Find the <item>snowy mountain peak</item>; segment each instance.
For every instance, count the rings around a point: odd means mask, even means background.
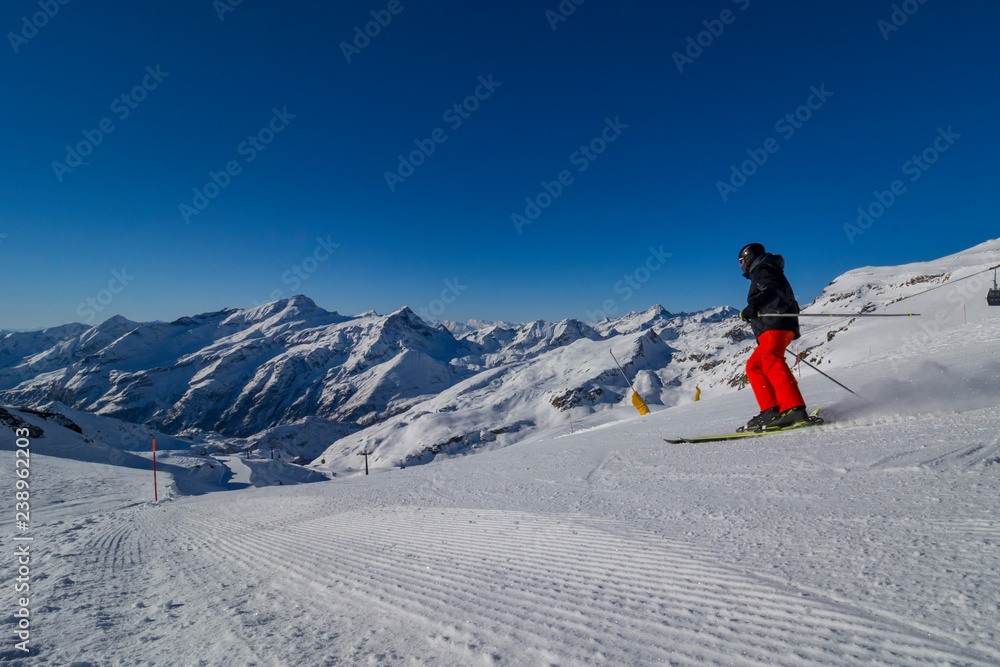
[[[488,320],[474,319],[462,322],[450,321],[435,321],[431,323],[446,327],[457,338],[462,339],[474,335],[478,332],[485,330],[502,329],[511,330],[523,326],[523,323],[518,323]]]
[[[421,329],[430,328],[430,325],[417,315],[407,306],[403,306],[394,311],[386,316],[388,322],[392,321],[405,322],[407,326],[417,329]]]
[[[551,323],[540,320],[526,324],[512,343],[527,350],[536,350],[567,345],[581,339],[599,340],[602,336],[590,326],[576,319],[569,319],[556,323]]]
[[[92,329],[93,333],[114,333],[118,332],[123,333],[135,328],[139,324],[120,315],[114,315]]]
[[[141,325],[119,315],[115,315],[102,323],[81,333],[79,337],[77,352],[84,355],[95,353],[101,349],[133,331]]]
[[[671,313],[661,305],[657,304],[643,312],[644,314],[650,317],[660,317],[669,318],[671,315]]]
[[[313,300],[303,295],[297,295],[288,298],[275,301],[251,308],[237,311],[230,316],[226,323],[237,321],[245,323],[256,323],[269,322],[273,324],[294,319],[315,317],[320,318],[331,315],[336,315],[317,306]]]
[[[0,367],[15,365],[25,358],[47,349],[67,339],[79,336],[91,328],[79,323],[73,323],[40,331],[16,332],[9,332],[0,337]]]
[[[375,338],[369,343],[363,344],[368,350],[366,358],[382,358],[389,349],[400,351],[410,349],[422,352],[437,360],[446,362],[453,357],[459,345],[448,329],[433,328],[409,308],[405,306],[388,315],[376,317],[373,329]]]

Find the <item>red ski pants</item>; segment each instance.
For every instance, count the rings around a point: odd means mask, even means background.
[[[774,330],[770,330],[763,333],[758,339],[758,345],[747,362],[746,371],[747,377],[762,411],[776,406],[782,411],[805,404],[794,377],[785,360],[785,350],[794,337],[793,332]]]

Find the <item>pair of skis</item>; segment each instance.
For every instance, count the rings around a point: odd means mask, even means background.
[[[759,430],[755,431],[739,431],[733,433],[686,438],[664,439],[671,444],[713,442],[763,436],[778,433],[782,433],[803,428],[822,425],[825,421],[818,416],[821,409],[817,408],[811,412],[806,419],[786,427]],[[635,390],[628,378],[623,368],[611,350],[611,355],[629,386],[633,390],[632,402],[642,416],[649,413],[648,408],[643,400]],[[795,358],[804,361],[800,357]]]
[[[702,436],[687,438],[665,439],[670,444],[687,444],[733,440],[763,436],[787,432],[821,425],[826,422],[818,416],[821,409],[817,408],[805,420],[786,427],[775,429],[766,429],[758,431],[743,431],[717,435]]]

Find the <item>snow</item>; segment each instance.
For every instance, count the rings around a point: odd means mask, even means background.
[[[812,362],[869,400],[857,398],[805,367],[801,386],[810,406],[822,406],[827,426],[737,442],[667,445],[662,438],[728,431],[756,410],[751,394],[722,382],[724,363],[682,380],[702,383],[703,400],[656,405],[641,419],[626,400],[610,409],[574,413],[574,433],[566,422],[539,427],[513,442],[405,468],[376,467],[365,477],[360,457],[328,482],[292,485],[280,462],[227,454],[166,450],[160,472],[161,502],[154,503],[145,452],[110,461],[112,448],[26,412],[20,417],[47,430],[32,446],[31,657],[14,649],[14,594],[9,586],[0,660],[11,664],[282,665],[369,664],[490,665],[679,664],[935,664],[994,665],[1000,663],[1000,499],[1000,308],[988,309],[983,293],[956,300],[957,278],[999,262],[992,244],[925,266],[858,270],[839,278],[812,308],[854,310],[871,301],[880,312],[921,312],[933,319],[856,319],[810,324],[799,342]],[[581,337],[544,363],[528,357],[516,369],[542,388],[551,376],[584,371],[571,362],[607,354],[605,341]],[[507,374],[501,367],[425,401],[428,414],[463,421],[478,406],[463,399]],[[0,518],[0,532],[13,537],[14,458],[9,437],[2,442],[0,492],[9,505]],[[17,569],[10,541],[0,553],[0,573],[12,580]],[[188,457],[230,465],[196,469],[204,484],[196,494]],[[616,339],[624,354],[649,331],[640,326]],[[906,285],[910,278],[935,274],[945,265],[955,274]],[[462,409],[439,413],[429,409],[437,401]],[[116,435],[107,421],[82,425]],[[512,392],[500,398],[516,407],[526,400]],[[940,284],[945,288],[888,304]]]

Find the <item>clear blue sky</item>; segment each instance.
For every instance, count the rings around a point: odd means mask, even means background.
[[[735,258],[740,246],[755,240],[784,255],[799,299],[805,303],[845,269],[935,258],[998,236],[997,151],[1000,141],[997,77],[999,5],[991,0],[907,0],[894,17],[893,2],[723,0],[671,3],[650,0],[501,2],[355,0],[287,3],[223,0],[121,2],[10,0],[0,11],[5,98],[0,176],[0,263],[5,278],[0,328],[45,327],[73,321],[99,322],[116,313],[136,320],[169,319],[231,306],[244,307],[300,292],[343,314],[410,308],[446,319],[591,319],[609,302],[620,314],[659,303],[673,312],[743,302],[746,287]],[[895,182],[899,195],[861,234],[844,231]],[[721,194],[718,183],[753,155],[768,158],[745,182]],[[558,194],[530,225],[512,221],[545,189]],[[411,173],[398,159],[420,149],[435,148]],[[927,151],[934,164],[910,162]]]

